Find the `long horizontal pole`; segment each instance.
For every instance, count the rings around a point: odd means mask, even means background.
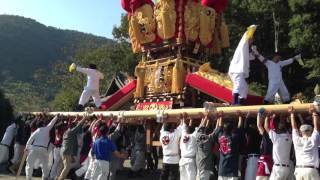
[[[199,118],[201,113],[203,113],[207,110],[204,108],[184,108],[182,109],[170,109],[161,111],[157,110],[149,110],[143,111],[139,110],[131,111],[94,111],[89,115],[98,115],[102,114],[105,117],[110,117],[111,115],[116,116],[122,116],[123,118],[136,119],[150,119],[155,118],[161,114],[167,114],[171,118],[175,118],[180,116],[180,114],[185,112],[192,118]],[[300,113],[304,113],[308,112],[309,106],[310,108],[311,103],[304,104],[292,104],[270,105],[265,105],[243,106],[239,106],[217,107],[215,111],[223,111],[225,116],[233,116],[239,111],[245,113],[250,112],[250,114],[255,115],[257,114],[260,108],[264,108],[267,111],[271,111],[275,113],[286,113],[289,106],[293,106],[296,111]],[[52,115],[61,114],[59,115],[72,116],[78,115],[82,116],[87,112],[49,112],[46,114]],[[33,112],[34,115],[41,112]]]

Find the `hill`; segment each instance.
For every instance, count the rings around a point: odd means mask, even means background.
[[[113,44],[113,41],[109,39],[71,30],[63,30],[46,26],[32,19],[26,18],[20,16],[0,15],[0,60],[1,64],[0,69],[0,82],[7,78],[25,81],[30,81],[34,73],[37,69],[43,69],[47,70],[53,64],[59,60],[65,62],[69,60],[77,51],[94,49],[103,45],[108,45]]]

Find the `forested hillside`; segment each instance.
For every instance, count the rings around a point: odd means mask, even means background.
[[[10,78],[17,80],[28,81],[32,80],[32,77],[37,69],[42,69],[46,70],[59,60],[65,62],[70,61],[70,58],[78,51],[82,49],[93,49],[105,44],[109,44],[114,43],[110,40],[105,38],[70,30],[62,30],[52,27],[48,27],[34,20],[18,16],[0,15],[0,60],[1,64],[0,69],[1,81]]]

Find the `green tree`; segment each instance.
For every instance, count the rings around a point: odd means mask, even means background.
[[[46,95],[41,94],[38,92],[36,87],[29,83],[18,81],[12,81],[10,82],[6,82],[2,88],[4,89],[4,92],[7,98],[11,101],[12,105],[17,112],[22,111],[39,111],[48,106],[47,105],[47,104],[44,97]]]
[[[310,70],[308,74],[308,78],[315,78],[318,82],[320,79],[320,37],[319,32],[320,26],[319,22],[320,16],[320,0],[308,0],[304,1],[298,0],[289,0],[289,4],[291,9],[293,13],[291,18],[289,22],[290,28],[290,34],[289,32],[290,40],[290,46],[296,49],[296,51],[302,53],[303,57],[306,61],[306,67]]]
[[[0,136],[2,137],[3,134],[6,128],[13,119],[13,109],[10,103],[9,99],[6,98],[2,90],[0,88],[0,121],[1,125],[0,128]]]
[[[289,21],[290,30],[289,34],[290,40],[290,47],[295,48],[297,53],[302,53],[302,56],[305,61],[305,69],[307,72],[306,77],[307,75],[308,80],[302,83],[297,81],[293,83],[300,84],[301,83],[305,93],[308,97],[308,99],[312,99],[314,95],[313,93],[313,89],[316,84],[320,82],[320,47],[319,40],[320,42],[319,30],[320,26],[318,22],[320,17],[320,0],[308,0],[304,1],[298,0],[288,0],[292,12],[292,16]]]

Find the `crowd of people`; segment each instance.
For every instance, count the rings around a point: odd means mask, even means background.
[[[140,176],[145,166],[145,154],[146,150],[145,129],[142,123],[134,126],[128,126],[121,123],[112,116],[106,119],[101,116],[85,116],[67,117],[58,115],[53,118],[44,114],[32,115],[20,116],[8,126],[3,136],[0,146],[0,164],[4,165],[8,165],[8,170],[14,174],[16,174],[25,153],[27,153],[25,169],[26,179],[32,179],[34,169],[41,169],[43,179],[56,179],[61,180],[66,178],[77,179],[75,178],[94,179],[106,179],[115,180],[117,170],[121,169],[126,158],[130,155],[132,167],[128,177]]]
[[[294,107],[289,107],[287,114],[277,114],[260,109],[256,117],[248,112],[244,113],[237,111],[235,118],[224,117],[223,112],[206,112],[200,122],[196,119],[191,119],[186,112],[179,116],[180,124],[173,123],[163,119],[162,127],[159,135],[154,135],[154,140],[160,140],[163,160],[160,180],[208,180],[212,179],[225,180],[241,179],[250,180],[256,179],[261,180],[267,179],[276,180],[319,180],[319,150],[320,143],[319,128],[319,116],[314,106],[310,106],[308,116],[295,113]],[[117,171],[123,166],[124,160],[130,157],[131,167],[128,177],[140,178],[146,168],[151,169],[157,169],[159,153],[155,147],[146,146],[146,131],[144,122],[133,125],[124,124],[113,116],[106,119],[101,116],[66,117],[58,115],[52,118],[44,114],[33,116],[19,117],[6,129],[0,145],[0,163],[9,163],[8,168],[11,172],[16,173],[24,153],[27,154],[25,169],[26,179],[32,179],[34,169],[41,168],[43,179],[56,179],[61,180],[68,177],[72,179],[79,178],[97,180],[107,179],[116,180]],[[13,147],[13,156],[9,160],[9,147]]]
[[[161,180],[172,179],[179,179],[179,171],[180,173],[180,179],[193,180],[208,180],[212,179],[225,180],[235,180],[239,179],[250,180],[291,180],[295,179],[300,180],[316,180],[320,179],[318,171],[319,165],[319,148],[320,144],[319,127],[319,115],[312,104],[309,110],[310,115],[304,119],[301,114],[296,114],[293,107],[289,107],[288,114],[283,114],[277,115],[271,112],[267,112],[261,107],[256,118],[251,118],[249,112],[246,117],[240,112],[237,113],[237,120],[222,117],[224,112],[220,112],[213,117],[208,114],[204,117],[198,127],[194,127],[191,119],[187,123],[186,116],[182,117],[181,124],[175,128],[166,122],[161,130],[160,140],[163,150],[163,169],[161,175]]]

